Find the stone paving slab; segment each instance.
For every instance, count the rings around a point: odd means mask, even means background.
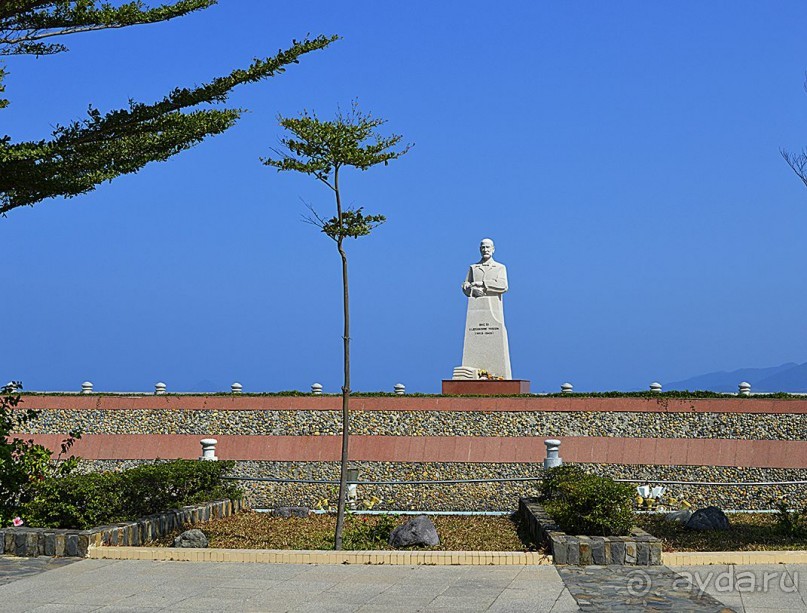
[[[687,580],[668,568],[659,566],[639,568],[620,566],[558,566],[558,571],[570,593],[575,599],[581,611],[641,612],[656,611],[703,613],[724,613],[732,610],[706,592],[693,588]]]
[[[1,555],[0,558],[0,585],[6,584],[21,578],[30,576],[77,562],[79,558],[59,558],[47,557],[25,558]]]

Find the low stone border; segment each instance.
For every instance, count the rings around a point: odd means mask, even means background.
[[[67,529],[32,528],[27,527],[7,528],[0,530],[0,554],[29,557],[46,556],[87,557],[93,549],[102,546],[139,546],[156,538],[169,534],[175,530],[189,524],[195,524],[235,514],[243,507],[242,500],[220,500],[212,502],[187,506],[142,518],[137,520],[92,528],[87,530]]]
[[[180,561],[197,562],[241,562],[291,564],[332,564],[425,565],[549,565],[553,562],[549,556],[536,552],[453,551],[391,551],[387,550],[371,551],[279,550],[146,547],[104,547],[89,549],[89,557],[95,559]]]
[[[527,522],[530,536],[536,544],[547,542],[552,552],[554,564],[589,565],[616,565],[643,566],[660,565],[662,556],[662,541],[639,528],[633,528],[629,536],[612,536],[608,537],[594,536],[573,536],[562,532],[540,505],[537,498],[519,498],[519,513]]]
[[[739,551],[717,552],[663,552],[662,557],[662,563],[667,566],[725,565],[785,564],[807,564],[807,551],[801,550],[783,550],[779,551]]]

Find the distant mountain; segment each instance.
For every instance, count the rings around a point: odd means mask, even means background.
[[[777,391],[796,392],[807,392],[807,363],[803,364],[797,365],[790,369],[776,373],[752,384],[752,391],[779,392]]]
[[[728,372],[724,371],[710,373],[675,382],[663,383],[663,390],[705,390],[717,392],[737,392],[738,384],[743,381],[750,383],[753,392],[807,392],[807,363],[799,365],[791,362],[776,367],[740,369]]]

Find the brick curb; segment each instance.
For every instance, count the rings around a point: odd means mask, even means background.
[[[666,566],[724,565],[788,564],[807,564],[807,551],[801,550],[786,550],[782,551],[756,551],[726,552],[662,552],[662,564]]]
[[[553,556],[532,552],[448,551],[348,551],[296,550],[216,549],[193,549],[146,547],[126,547],[104,546],[90,548],[87,555],[91,559],[174,561],[297,564],[348,564],[405,565],[553,565]],[[760,564],[807,564],[807,551],[790,551],[712,552],[663,552],[661,563],[665,566],[730,565],[750,566]]]
[[[175,561],[300,564],[425,565],[552,565],[552,557],[536,552],[447,551],[364,551],[272,550],[195,548],[125,547],[106,546],[89,548],[88,557],[94,559]]]

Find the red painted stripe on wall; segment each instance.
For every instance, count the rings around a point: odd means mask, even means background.
[[[772,468],[807,468],[807,441],[740,440],[734,439],[677,439],[590,437],[561,437],[560,456],[567,461],[612,464],[700,465]],[[472,462],[541,463],[546,454],[542,437],[430,437],[356,436],[351,437],[350,457],[355,460],[403,462]],[[340,436],[243,436],[221,435],[214,437],[218,440],[217,455],[222,459],[288,461],[338,461],[340,452]],[[201,454],[200,435],[88,435],[76,442],[73,453],[87,459],[153,459],[196,458]],[[57,450],[64,435],[20,435]]]
[[[785,399],[726,398],[716,399],[622,398],[503,397],[356,397],[351,399],[351,409],[365,411],[472,411],[493,412],[504,411],[587,412],[722,413],[807,414],[807,400]],[[23,408],[34,409],[95,410],[145,409],[166,410],[323,410],[337,411],[341,409],[341,398],[333,396],[196,396],[192,395],[126,396],[122,395],[102,396],[74,394],[65,396],[43,395],[23,395]]]

